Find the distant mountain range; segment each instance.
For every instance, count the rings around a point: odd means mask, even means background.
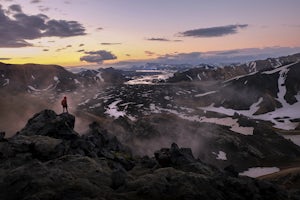
[[[117,83],[124,82],[125,78],[120,71],[111,68],[107,69],[91,70],[82,71],[79,73],[73,73],[60,66],[54,65],[49,65],[27,64],[21,65],[0,63],[0,90],[5,90],[13,93],[16,92],[41,93],[46,92],[68,92],[76,90],[76,89],[94,87],[99,84],[110,83]]]
[[[174,82],[189,81],[187,82],[201,81],[220,80],[222,81],[230,79],[235,77],[252,73],[260,71],[273,69],[281,66],[296,62],[300,60],[300,54],[296,54],[277,58],[269,58],[265,60],[259,60],[246,63],[242,64],[234,64],[227,66],[215,66],[207,65],[201,66],[196,66],[191,69],[187,69],[186,71],[180,71],[174,74],[174,76],[169,79],[168,82]]]

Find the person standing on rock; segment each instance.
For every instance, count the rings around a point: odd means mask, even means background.
[[[68,109],[67,98],[65,95],[63,99],[61,102],[61,104],[63,108],[63,112],[65,112],[65,109],[68,114]]]

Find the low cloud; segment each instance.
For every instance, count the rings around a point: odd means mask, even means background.
[[[123,43],[114,43],[104,42],[100,44],[103,45],[107,45],[105,46],[114,45],[121,45]]]
[[[38,6],[39,10],[42,12],[46,12],[50,10],[50,7],[40,6]]]
[[[62,48],[56,49],[56,53],[57,52],[64,50],[65,50],[72,47],[72,45],[68,45]]]
[[[152,41],[158,41],[167,42],[171,40],[164,38],[148,38],[145,40]]]
[[[44,53],[45,52],[49,51],[49,49],[43,49]]]
[[[76,52],[85,52],[85,50],[83,49],[81,49]]]
[[[80,46],[78,47],[81,47],[85,45],[82,43],[78,45]]]
[[[83,61],[91,63],[102,63],[107,60],[113,60],[117,59],[117,56],[116,56],[110,52],[105,50],[101,50],[97,51],[93,51],[85,52],[86,55],[80,58],[81,61]]]
[[[177,40],[179,39],[173,40],[172,40],[165,38],[159,38],[153,37],[151,38],[146,38],[146,40],[150,41],[165,42],[182,42],[182,40]]]
[[[81,24],[76,21],[56,20],[51,19],[47,16],[42,14],[34,15],[28,15],[22,12],[22,9],[20,5],[14,5],[10,6],[8,10],[4,10],[0,4],[0,48],[12,48],[34,46],[27,40],[32,40],[41,38],[46,37],[70,37],[82,35],[86,35],[85,29]]]
[[[195,29],[182,32],[178,34],[179,36],[188,37],[200,37],[204,38],[213,37],[220,37],[224,36],[238,33],[239,29],[243,29],[248,27],[248,24],[240,24],[242,25],[236,24],[238,25],[231,25],[214,27],[204,28]]]
[[[151,41],[166,42],[182,42],[182,40],[177,40],[179,39],[173,40],[172,40],[165,38],[161,38],[157,37],[159,38],[153,37],[151,38],[146,38],[147,41]]]
[[[300,52],[300,47],[268,47],[264,48],[250,48],[220,51],[199,52],[181,53],[167,54],[159,57],[154,61],[159,63],[176,64],[193,64],[195,65],[203,63],[210,64],[222,64],[241,63],[256,60],[266,59],[272,57],[277,57],[294,54]]]
[[[145,54],[150,57],[151,56],[157,55],[155,54],[157,53],[150,51],[144,51]]]
[[[16,12],[17,12],[21,13],[22,11],[22,9],[20,5],[15,4],[10,6],[9,7],[9,11]]]
[[[7,60],[11,60],[11,58],[0,58],[0,60],[4,61]]]
[[[43,1],[39,0],[31,0],[30,3],[34,3],[32,4],[37,3],[41,3]]]

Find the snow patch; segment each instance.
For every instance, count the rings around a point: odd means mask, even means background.
[[[107,111],[106,109],[105,113],[112,117],[116,118],[117,120],[117,118],[125,116],[127,114],[123,111],[119,111],[117,105],[117,104],[121,102],[123,100],[118,100],[114,102],[109,105]]]
[[[244,176],[246,176],[254,178],[265,175],[274,173],[280,171],[280,169],[276,167],[256,167],[252,168],[249,168],[248,170],[241,173],[239,173],[239,175]]]
[[[132,85],[144,84],[147,85],[153,84],[157,82],[164,81],[169,78],[173,76],[175,72],[176,71],[168,70],[137,70],[137,72],[152,73],[154,72],[159,74],[155,74],[139,76],[134,77],[133,80],[130,80],[125,83],[125,84]]]
[[[48,88],[42,89],[38,89],[30,85],[28,85],[28,88],[33,91],[38,92],[44,92],[55,88],[56,87],[52,84],[47,87]]]
[[[295,144],[299,146],[300,146],[300,135],[282,135],[285,139],[289,139],[290,140]]]
[[[201,81],[202,80],[199,74],[197,74],[198,79]]]
[[[95,76],[98,77],[101,82],[104,82],[104,80],[102,76],[101,77],[102,73],[103,72],[100,72]]]
[[[201,97],[206,96],[217,92],[215,91],[212,91],[208,92],[200,94],[195,95],[195,97]]]
[[[190,79],[192,82],[193,80],[193,78],[191,76],[187,75],[185,76]]]
[[[78,104],[79,106],[87,104],[90,100],[91,99],[87,99],[87,100],[83,102]]]
[[[164,99],[169,101],[170,99],[171,101],[171,97],[168,96],[164,96]]]
[[[76,79],[74,79],[75,84],[80,84],[80,82]]]
[[[285,67],[282,67],[280,73],[279,73],[280,75],[278,79],[278,88],[279,92],[277,94],[277,98],[278,96],[277,100],[281,103],[282,103],[283,107],[284,107],[288,104],[284,98],[285,95],[287,90],[285,84],[285,82],[289,69],[286,65]]]
[[[218,154],[214,152],[212,153],[217,156],[216,159],[219,160],[227,160],[227,156],[225,152],[221,151],[219,151]]]
[[[257,71],[256,66],[256,62],[254,61],[250,63],[250,71],[252,72],[256,72]]]
[[[91,109],[99,107],[101,107],[102,104],[100,103],[98,103],[89,107]]]
[[[246,116],[250,118],[255,119],[267,121],[269,121],[275,124],[274,127],[277,128],[287,130],[292,130],[296,128],[298,124],[298,123],[293,122],[289,121],[292,119],[296,119],[300,118],[299,108],[300,106],[300,95],[296,95],[298,96],[295,96],[298,102],[294,103],[293,105],[287,104],[283,107],[282,108],[278,108],[274,111],[259,115],[253,115],[257,110],[260,103],[263,99],[264,98],[260,98],[258,102],[254,103],[250,108],[249,110],[238,110],[230,109],[222,107],[214,107],[214,104],[211,105],[206,107],[199,107],[199,109],[206,111],[211,111],[228,115],[228,116],[232,116],[236,113]],[[279,118],[284,120],[275,120]],[[285,117],[289,117],[289,119],[287,118]]]
[[[4,82],[2,86],[7,86],[9,84],[10,80],[11,79],[3,79],[5,80],[5,84]]]
[[[53,80],[57,82],[59,82],[59,78],[56,76],[54,76]]]
[[[245,135],[253,135],[254,128],[252,127],[243,127],[239,125],[238,120],[239,119],[234,119],[230,117],[222,118],[213,118],[201,117],[194,115],[192,115],[190,116],[183,113],[179,113],[178,111],[169,109],[159,108],[154,105],[155,104],[150,104],[150,109],[151,111],[155,111],[156,113],[160,113],[160,111],[164,111],[167,112],[174,114],[183,119],[191,121],[211,123],[225,126],[230,127],[230,130],[237,133]]]

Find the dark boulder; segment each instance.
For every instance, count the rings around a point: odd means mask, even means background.
[[[161,167],[172,167],[185,171],[191,171],[199,173],[209,174],[213,174],[216,170],[215,168],[203,163],[199,160],[195,159],[190,148],[179,148],[177,144],[173,143],[170,148],[163,148],[160,150],[155,152],[154,154],[155,158]]]
[[[60,139],[70,139],[79,137],[79,134],[77,133],[73,130],[75,122],[75,117],[72,115],[68,113],[63,113],[59,115],[57,115],[54,111],[50,110],[44,110],[39,113],[35,114],[28,122],[25,127],[18,134],[30,136],[33,135],[40,135],[47,136]]]

